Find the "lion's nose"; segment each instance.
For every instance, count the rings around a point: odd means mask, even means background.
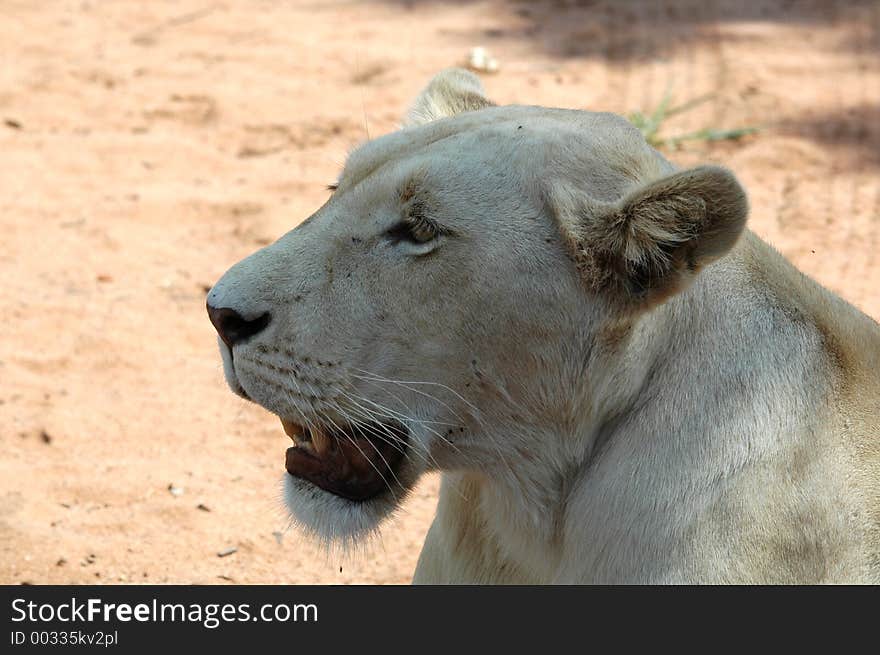
[[[217,308],[207,303],[207,311],[211,322],[217,331],[221,339],[230,347],[261,332],[270,323],[270,314],[267,312],[253,319],[247,319],[233,309],[228,307]]]

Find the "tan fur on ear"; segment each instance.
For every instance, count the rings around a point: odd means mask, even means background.
[[[748,209],[745,193],[733,174],[721,167],[703,166],[673,174],[636,189],[617,202],[596,208],[574,228],[578,263],[587,281],[596,289],[611,290],[628,304],[648,306],[661,302],[684,287],[702,267],[726,254],[737,241],[745,225]]]
[[[442,71],[433,77],[427,86],[420,94],[404,119],[404,125],[421,125],[441,118],[450,117],[462,112],[478,110],[495,105],[485,97],[481,82],[475,74],[461,68],[451,68]]]

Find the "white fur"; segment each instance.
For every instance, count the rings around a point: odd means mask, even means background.
[[[416,102],[407,128],[362,146],[350,156],[333,198],[302,226],[232,268],[209,294],[209,302],[251,316],[272,313],[267,330],[223,356],[231,388],[287,418],[383,414],[412,428],[409,454],[388,495],[354,504],[287,476],[286,501],[295,521],[323,539],[353,541],[374,531],[426,470],[444,470],[440,503],[415,574],[416,582],[500,583],[641,582],[880,582],[880,446],[878,442],[880,327],[800,274],[755,235],[741,232],[746,210],[733,177],[719,169],[697,169],[682,177],[621,118],[610,115],[529,107],[493,107],[479,100],[476,78],[460,71],[443,73]],[[416,205],[449,232],[426,244],[394,243],[383,235]]]

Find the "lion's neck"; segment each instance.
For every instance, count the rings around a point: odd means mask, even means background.
[[[772,433],[766,428],[798,392],[779,373],[785,365],[799,367],[808,333],[786,318],[786,309],[769,310],[750,262],[735,254],[706,269],[694,285],[668,301],[635,324],[615,352],[594,354],[585,376],[589,382],[578,388],[577,417],[556,424],[528,425],[520,431],[533,433],[534,457],[518,457],[515,470],[499,467],[490,474],[468,474],[458,479],[471,490],[495,549],[524,572],[523,579],[549,580],[568,557],[566,539],[571,530],[589,532],[584,542],[597,544],[596,552],[581,555],[587,559],[612,549],[608,534],[611,519],[644,521],[661,520],[651,505],[680,496],[681,485],[699,488],[734,473],[772,446]],[[500,426],[496,439],[510,438],[511,425]],[[733,431],[722,426],[726,416],[739,421]],[[633,529],[662,532],[662,526],[640,525]],[[742,424],[742,407],[750,407],[749,425]],[[722,461],[724,470],[711,468]],[[752,406],[758,395],[761,405]]]

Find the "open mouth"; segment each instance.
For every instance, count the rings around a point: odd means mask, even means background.
[[[307,481],[326,491],[355,502],[363,502],[391,489],[393,485],[398,484],[397,473],[406,452],[408,437],[407,429],[398,423],[367,423],[349,424],[342,427],[317,425],[305,426],[283,418],[281,422],[287,435],[293,440],[294,446],[286,450],[286,470],[290,475]]]

